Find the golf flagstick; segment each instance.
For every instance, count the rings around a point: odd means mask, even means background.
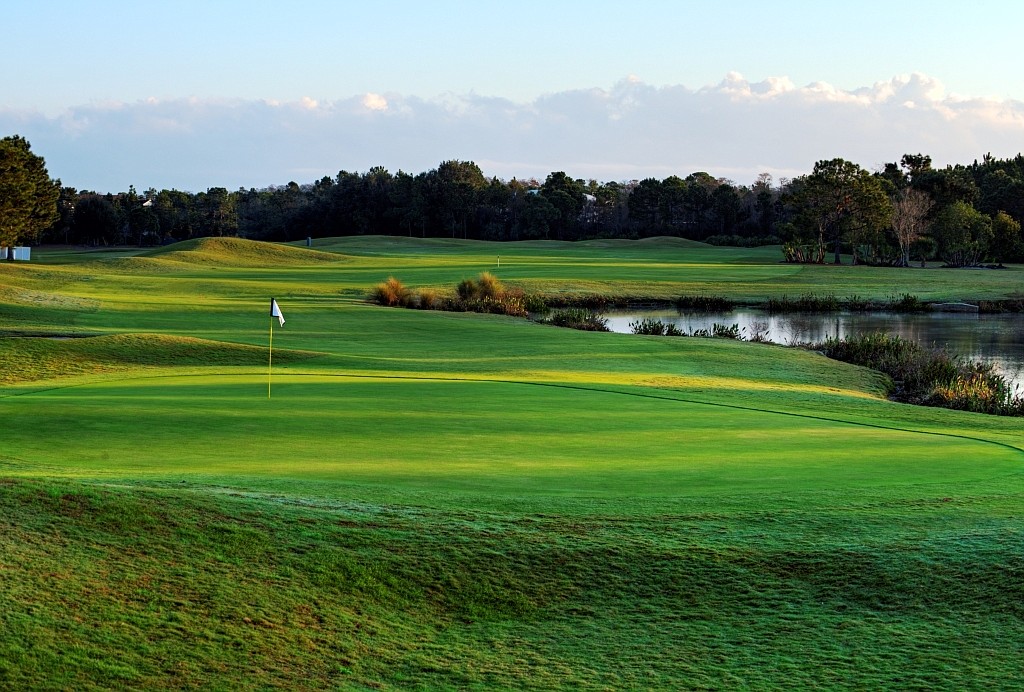
[[[272,298],[271,302],[270,321],[270,330],[268,354],[268,399],[271,399],[272,364],[273,323],[275,317],[279,320],[281,327],[285,322],[283,315],[275,299]]]

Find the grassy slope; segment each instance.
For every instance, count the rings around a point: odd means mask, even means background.
[[[1021,422],[897,405],[878,399],[878,381],[861,370],[802,352],[760,345],[578,333],[488,316],[435,314],[364,307],[355,297],[389,272],[441,285],[479,270],[489,245],[357,239],[337,243],[347,261],[253,267],[252,252],[206,248],[217,260],[188,265],[164,257],[0,269],[0,314],[21,331],[146,332],[84,340],[0,339],[0,365],[32,372],[63,370],[68,378],[11,383],[0,391],[0,417],[5,426],[0,493],[0,681],[10,686],[224,685],[244,679],[249,686],[682,686],[977,687],[1021,684],[1021,467]],[[736,256],[670,241],[578,248],[579,256],[552,244],[497,246],[554,283],[615,271],[660,277],[731,276],[747,262],[721,261]],[[269,293],[280,299],[289,323],[275,334],[275,394],[269,401],[258,346],[265,344]],[[699,252],[701,261],[684,268],[665,254]]]

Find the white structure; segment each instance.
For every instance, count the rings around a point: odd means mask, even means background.
[[[30,261],[31,249],[30,247],[20,247],[13,247],[13,259],[21,261]],[[8,259],[8,247],[0,247],[0,260],[4,260]]]

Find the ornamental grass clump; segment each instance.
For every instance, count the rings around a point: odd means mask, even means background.
[[[529,315],[528,303],[532,302],[520,288],[506,289],[497,277],[488,272],[483,272],[475,279],[470,278],[464,279],[456,286],[456,298],[447,308],[454,311],[486,313],[525,317]]]
[[[497,300],[501,298],[505,292],[503,285],[494,275],[489,272],[483,272],[478,277],[476,284],[478,297],[485,300],[490,299]]]
[[[411,307],[414,301],[414,293],[409,289],[399,280],[394,277],[389,277],[387,280],[377,285],[371,292],[370,299],[378,304],[391,307]]]
[[[456,287],[456,294],[461,301],[469,301],[477,299],[479,296],[479,285],[472,279],[463,279]]]
[[[421,309],[428,310],[438,309],[441,303],[440,293],[434,289],[424,288],[419,291],[417,306]]]

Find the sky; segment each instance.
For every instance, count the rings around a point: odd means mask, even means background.
[[[22,134],[64,185],[103,192],[153,188],[199,191],[216,186],[232,189],[308,183],[341,171],[362,172],[377,166],[419,174],[448,159],[474,160],[488,176],[543,179],[551,170],[606,182],[705,172],[748,185],[765,171],[777,180],[807,173],[819,159],[844,157],[872,170],[907,153],[928,153],[938,165],[968,163],[987,154],[1009,158],[1024,150],[1024,79],[1019,40],[1024,4],[1016,0],[961,2],[904,0],[731,2],[563,0],[504,2],[467,1],[225,0],[123,1],[6,0],[0,12],[6,31],[0,46],[0,136]]]

